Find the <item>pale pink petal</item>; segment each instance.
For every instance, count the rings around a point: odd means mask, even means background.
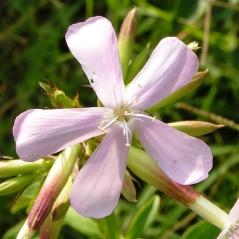
[[[239,197],[236,202],[230,211],[229,214],[230,219],[232,222],[233,223],[237,221],[238,221],[239,224]],[[239,228],[238,229],[239,231]]]
[[[112,107],[120,105],[124,102],[125,88],[123,81],[117,45],[117,38],[111,23],[105,17],[92,17],[85,21],[70,26],[66,34],[66,41],[72,53],[81,65],[98,97],[106,107]]]
[[[129,147],[126,146],[126,140],[121,128],[114,127],[106,136],[80,171],[75,181],[74,182],[71,194],[71,205],[77,212],[86,217],[100,218],[111,214],[119,199],[123,182],[127,156]]]
[[[172,179],[178,183],[186,185],[196,183],[208,177],[208,173],[212,167],[212,154],[210,148],[201,140],[190,136],[175,129],[170,127],[166,124],[158,120],[153,120],[146,118],[142,119],[135,120],[135,126],[136,132],[143,146],[153,159],[157,161],[164,172]]]
[[[112,113],[111,109],[101,108],[82,108],[78,109],[61,109],[45,110],[35,109],[26,111],[19,115],[15,120],[13,129],[13,133],[16,144],[16,150],[21,159],[28,161],[33,161],[47,155],[55,153],[67,147],[103,133],[102,131],[98,129],[103,119]]]
[[[160,41],[152,53],[148,61],[141,71],[137,75],[133,81],[127,86],[127,96],[129,103],[132,103],[132,106],[138,109],[145,109],[153,105],[176,90],[189,82],[197,71],[199,66],[198,60],[196,55],[181,41],[175,37],[167,37]]]

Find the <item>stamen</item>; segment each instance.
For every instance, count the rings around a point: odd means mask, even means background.
[[[97,127],[104,132],[105,132],[105,129],[109,127],[118,120],[118,116],[115,117],[106,124],[102,126]]]
[[[126,144],[124,145],[129,146],[130,146],[129,135],[131,135],[131,131],[127,124],[127,122],[125,120],[124,118],[122,122],[123,122],[123,134],[126,138]]]
[[[154,115],[153,117],[145,114],[139,113],[133,113],[125,111],[125,116],[130,116],[134,117],[143,118],[151,119],[153,122],[156,118]]]

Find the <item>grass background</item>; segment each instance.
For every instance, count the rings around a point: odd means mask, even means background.
[[[83,87],[87,83],[86,78],[79,65],[70,53],[65,42],[64,35],[69,25],[78,21],[82,21],[91,16],[100,15],[109,18],[118,32],[123,18],[132,7],[136,6],[138,10],[138,19],[136,37],[136,42],[134,48],[134,57],[142,51],[149,42],[152,49],[164,36],[178,36],[186,43],[197,41],[202,48],[197,51],[202,69],[209,68],[209,73],[202,86],[196,91],[180,101],[206,111],[210,114],[203,117],[198,111],[194,112],[180,108],[176,104],[168,106],[160,111],[161,117],[167,122],[191,119],[199,119],[226,124],[227,126],[205,137],[204,140],[212,147],[214,154],[214,168],[206,181],[199,184],[195,187],[224,208],[230,208],[238,196],[239,181],[238,177],[239,165],[238,131],[239,127],[235,122],[239,122],[239,29],[238,25],[239,13],[239,0],[222,1],[218,0],[211,1],[201,0],[168,0],[164,1],[128,0],[115,1],[73,0],[62,1],[56,0],[41,0],[37,1],[29,0],[2,0],[0,4],[0,128],[0,154],[16,157],[11,129],[15,118],[21,112],[30,108],[47,108],[51,107],[49,99],[43,93],[39,86],[39,81],[56,85],[72,97],[78,93],[81,102],[85,105],[94,105],[96,100],[90,89]],[[141,238],[181,238],[184,233],[202,221],[192,213],[165,196],[157,192],[161,197],[160,215],[156,216],[154,221]],[[0,236],[9,228],[18,222],[25,214],[24,210],[13,215],[9,212],[16,195],[11,195],[0,198]],[[65,227],[60,238],[89,238],[81,233]],[[211,115],[212,112],[233,121],[229,122]],[[131,214],[135,210],[135,206],[126,206]],[[148,196],[156,194],[149,190]],[[209,227],[209,231],[214,231],[213,227]],[[123,208],[126,202],[121,203]],[[117,218],[121,222],[121,216]]]

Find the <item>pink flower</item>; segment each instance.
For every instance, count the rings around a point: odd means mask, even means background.
[[[88,78],[91,85],[104,106],[99,107],[72,109],[61,109],[45,110],[35,109],[24,112],[16,118],[13,130],[18,155],[24,160],[33,161],[50,154],[55,153],[67,147],[105,133],[107,133],[103,140],[80,171],[74,183],[71,195],[71,202],[74,209],[84,216],[99,218],[109,215],[115,207],[120,196],[126,165],[127,156],[132,137],[134,131],[145,149],[170,178],[181,184],[191,184],[196,183],[206,178],[212,166],[212,155],[209,147],[202,141],[187,135],[170,127],[166,124],[147,115],[144,111],[168,95],[189,82],[198,69],[198,58],[183,42],[174,37],[164,38],[156,47],[146,64],[131,83],[126,88],[123,81],[117,46],[117,39],[111,23],[104,17],[93,17],[83,22],[71,25],[66,34],[66,41],[72,53],[79,62]]]
[[[217,238],[218,239],[239,239],[239,199],[238,199],[232,209],[230,210],[229,215],[229,221],[228,223],[222,231]]]

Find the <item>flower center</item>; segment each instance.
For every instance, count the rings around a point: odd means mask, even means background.
[[[144,112],[136,111],[132,111],[127,104],[114,109],[113,114],[113,118],[112,116],[106,120],[103,121],[100,126],[99,129],[105,131],[112,126],[112,125],[117,124],[121,127],[123,131],[123,135],[125,136],[126,140],[126,146],[130,146],[130,144],[132,133],[132,125],[130,122],[132,118],[149,118],[152,120],[156,119],[155,118],[143,113]]]

